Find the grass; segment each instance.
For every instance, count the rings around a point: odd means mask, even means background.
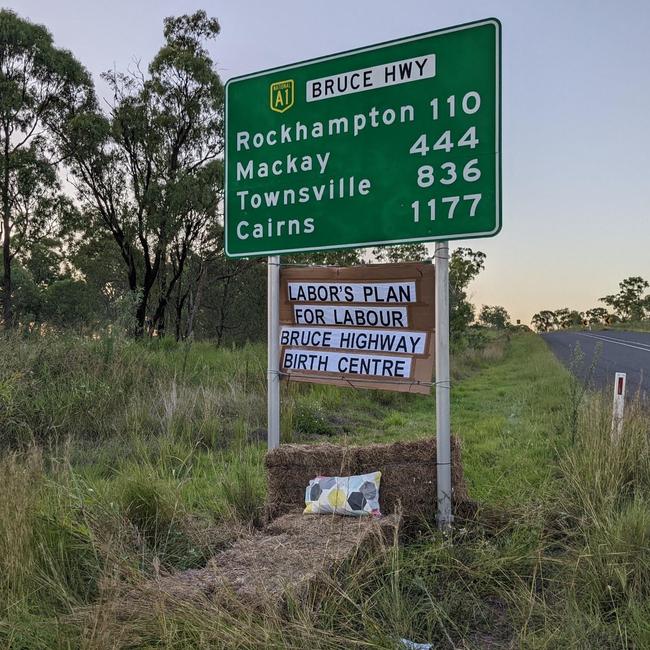
[[[537,335],[516,333],[511,339],[493,338],[483,350],[464,350],[454,356],[451,427],[462,437],[465,469],[472,497],[508,514],[493,521],[460,522],[449,537],[427,529],[405,546],[393,547],[334,574],[312,598],[290,602],[285,614],[179,603],[163,609],[151,601],[130,601],[129,613],[117,615],[125,594],[151,577],[179,569],[198,567],[259,519],[263,500],[264,350],[259,346],[220,350],[208,345],[137,344],[111,339],[88,341],[66,337],[29,340],[0,340],[0,428],[4,450],[0,463],[4,490],[0,505],[0,646],[10,648],[394,648],[398,637],[431,642],[438,648],[520,647],[527,648],[650,648],[650,445],[647,416],[640,411],[629,414],[621,444],[610,443],[610,404],[591,394],[577,404],[568,375]],[[434,397],[293,384],[283,387],[283,438],[287,440],[391,441],[434,434]],[[575,436],[569,431],[576,413]]]
[[[650,332],[650,320],[638,320],[624,321],[607,324],[601,324],[590,326],[595,330],[622,330],[642,332]]]
[[[452,411],[452,431],[463,439],[463,459],[472,497],[480,501],[507,505],[534,497],[547,478],[562,440],[561,409],[567,395],[569,384],[567,375],[539,337],[522,333],[508,342],[501,340],[493,342],[487,349],[478,352],[464,351],[462,361],[455,364],[451,403]],[[355,430],[354,440],[361,442],[387,442],[435,435],[435,395],[427,397],[391,394],[392,406],[384,417]],[[350,440],[345,436],[338,436],[340,441]]]
[[[608,329],[618,329],[634,331],[645,332],[650,332],[650,320],[641,320],[639,321],[629,321],[625,322],[615,323],[609,326],[608,325]]]

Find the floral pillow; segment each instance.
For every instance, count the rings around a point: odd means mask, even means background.
[[[331,513],[351,516],[380,515],[379,502],[379,486],[382,473],[378,471],[368,474],[343,477],[330,477],[320,476],[310,481],[305,493],[305,514],[318,514]]]

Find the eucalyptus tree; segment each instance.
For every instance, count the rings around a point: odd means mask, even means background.
[[[484,305],[479,313],[478,320],[486,326],[501,330],[508,328],[510,325],[510,315],[504,307],[500,306],[494,306]]]
[[[586,311],[585,315],[587,322],[591,325],[606,324],[610,321],[611,316],[605,308],[601,307],[595,307]]]
[[[539,312],[534,314],[531,322],[537,331],[545,332],[553,330],[558,323],[555,312],[551,310],[542,310]]]
[[[217,219],[222,194],[223,108],[223,86],[203,41],[218,36],[219,24],[202,10],[190,15],[167,18],[164,22],[164,44],[144,72],[139,66],[125,73],[109,72],[102,75],[112,89],[113,101],[107,114],[95,111],[79,115],[60,135],[71,153],[71,172],[87,217],[85,227],[88,232],[101,228],[111,236],[119,251],[129,288],[135,297],[136,334],[142,334],[147,317],[163,332],[165,325],[165,313],[174,288],[185,271],[187,258],[204,240],[203,234]],[[157,300],[155,307],[150,304],[154,296]]]
[[[69,51],[55,47],[52,35],[45,27],[31,23],[8,9],[0,11],[0,198],[3,269],[2,295],[4,327],[9,328],[13,325],[12,300],[12,262],[15,256],[40,237],[50,234],[56,215],[68,204],[61,194],[55,167],[58,155],[52,137],[75,112],[89,109],[94,103],[93,83],[88,73]]]
[[[650,285],[650,282],[639,276],[633,276],[625,279],[619,283],[619,293],[608,295],[599,299],[614,309],[617,315],[623,320],[642,320],[645,316],[645,312],[650,310],[650,296],[643,296]]]
[[[449,261],[450,321],[450,331],[452,339],[457,340],[461,339],[474,319],[475,308],[469,300],[468,289],[469,285],[480,273],[484,269],[486,257],[485,253],[467,248],[459,247],[451,253]]]

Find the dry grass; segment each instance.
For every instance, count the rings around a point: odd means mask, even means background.
[[[486,339],[483,344],[478,347],[474,347],[462,346],[453,352],[453,362],[451,368],[451,376],[452,380],[460,380],[470,375],[483,367],[497,363],[503,358],[506,353],[508,348],[509,338],[507,334],[493,335]]]
[[[233,543],[258,516],[263,495],[263,445],[248,444],[246,435],[263,421],[264,379],[261,350],[166,349],[97,342],[90,348],[74,349],[79,341],[56,339],[45,342],[0,344],[6,361],[0,371],[0,427],[6,443],[19,443],[21,451],[5,451],[2,459],[3,497],[0,501],[0,646],[19,650],[87,648],[393,648],[399,636],[433,643],[436,648],[650,648],[650,421],[644,410],[630,411],[621,444],[610,443],[610,398],[589,397],[579,408],[575,444],[571,445],[565,415],[572,407],[564,391],[565,373],[528,334],[506,347],[495,341],[478,353],[463,352],[464,369],[483,368],[456,386],[455,418],[466,445],[464,456],[471,487],[510,505],[507,515],[484,525],[479,521],[460,522],[450,537],[424,527],[406,547],[390,546],[352,566],[344,564],[315,589],[288,597],[283,610],[252,608],[244,603],[193,602],[172,596],[128,599],[128,594],[172,574],[202,570],[210,558]],[[364,415],[381,423],[390,415],[390,435],[421,437],[430,432],[432,401],[340,391],[298,388],[288,398],[331,412]],[[30,441],[44,441],[39,452]]]

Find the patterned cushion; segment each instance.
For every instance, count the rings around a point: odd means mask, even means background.
[[[382,473],[378,471],[368,474],[343,477],[328,477],[320,476],[310,481],[305,493],[305,514],[315,514],[332,513],[351,516],[380,515],[379,502],[379,485]]]

